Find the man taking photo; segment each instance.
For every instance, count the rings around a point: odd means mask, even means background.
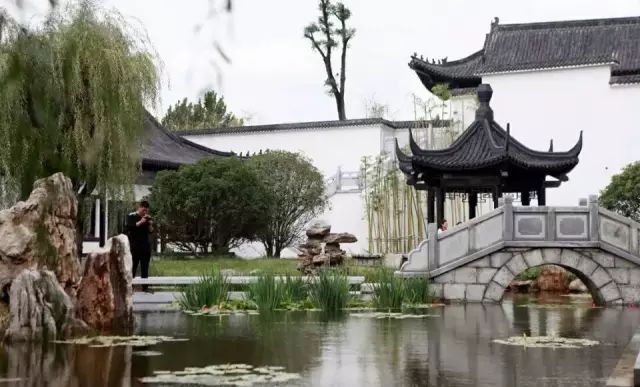
[[[152,222],[149,213],[149,203],[146,201],[141,201],[136,211],[129,214],[127,217],[126,227],[129,240],[133,263],[132,270],[132,276],[136,277],[138,265],[141,265],[141,278],[148,278],[148,273],[151,251],[150,235],[153,230]],[[148,286],[143,284],[142,291],[148,291]]]

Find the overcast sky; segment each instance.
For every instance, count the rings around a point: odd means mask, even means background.
[[[303,28],[317,17],[317,0],[233,0],[233,14],[209,17],[210,1],[203,0],[103,0],[104,7],[117,9],[132,22],[143,25],[164,64],[161,105],[155,113],[161,115],[168,106],[183,97],[196,98],[208,87],[223,93],[231,111],[242,116],[251,116],[250,124],[337,119],[334,99],[326,94],[324,68],[318,55],[302,36]],[[365,114],[365,101],[372,100],[388,105],[393,119],[413,119],[412,93],[424,98],[429,96],[415,74],[406,66],[413,52],[430,57],[457,59],[480,49],[494,17],[500,17],[500,23],[532,22],[571,19],[640,16],[640,0],[545,0],[527,1],[505,0],[351,0],[344,3],[352,10],[351,26],[357,30],[347,57],[346,109],[348,118],[362,118]],[[231,62],[225,63],[212,45],[216,41],[223,47]],[[31,0],[32,3],[48,3],[43,0]],[[10,4],[16,0],[0,0]]]

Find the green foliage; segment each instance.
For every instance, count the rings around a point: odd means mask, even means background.
[[[287,275],[284,281],[280,283],[283,288],[283,297],[285,302],[298,302],[306,300],[308,297],[308,285],[307,281],[300,276],[293,276]]]
[[[248,163],[256,172],[264,184],[269,196],[267,214],[265,220],[266,226],[257,233],[257,238],[263,243],[268,257],[279,257],[282,250],[298,241],[308,223],[325,209],[327,205],[327,199],[324,195],[325,184],[323,176],[311,162],[300,154],[283,151],[274,151],[251,157]]]
[[[435,85],[434,85],[431,91],[432,94],[444,101],[448,101],[451,97],[450,88],[449,90],[449,85],[445,83],[439,83]]]
[[[318,4],[319,16],[316,22],[312,23],[305,27],[304,32],[304,37],[309,40],[314,50],[316,50],[322,59],[325,69],[326,77],[325,84],[328,88],[329,93],[335,97],[339,120],[346,120],[345,106],[346,56],[350,41],[355,34],[355,29],[347,27],[347,23],[351,16],[351,12],[344,4],[340,2],[333,4],[331,0],[319,0]],[[339,46],[341,50],[340,57],[340,67],[339,74],[334,73],[332,59],[332,50],[338,48]],[[339,75],[339,81],[335,78]]]
[[[83,1],[63,10],[54,10],[42,26],[30,30],[13,22],[3,23],[0,51],[0,174],[5,175],[5,181],[15,185],[23,198],[28,195],[35,180],[61,171],[71,178],[76,189],[86,183],[85,192],[107,192],[113,198],[130,196],[132,184],[138,173],[139,160],[138,141],[142,133],[145,103],[155,103],[158,90],[158,76],[153,56],[146,40],[128,26],[118,14],[104,12],[88,1]]]
[[[540,275],[542,268],[540,267],[532,267],[527,269],[516,277],[519,280],[536,280]]]
[[[263,313],[272,311],[278,308],[282,303],[285,297],[285,287],[280,281],[280,284],[272,274],[263,274],[258,277],[257,281],[249,286],[249,294],[252,301],[256,303],[259,311]]]
[[[208,274],[202,275],[198,282],[185,287],[178,300],[179,305],[181,309],[186,310],[197,311],[204,307],[210,307],[219,305],[226,300],[229,285],[226,279],[219,270],[214,269]]]
[[[165,240],[194,253],[206,253],[210,251],[223,253],[245,240],[255,240],[258,231],[264,227],[269,201],[269,197],[257,175],[246,163],[236,158],[215,158],[202,160],[196,164],[183,166],[177,171],[165,171],[158,173],[151,191],[150,202],[156,214],[155,220]]]
[[[415,278],[411,278],[405,279],[405,303],[414,305],[419,304],[427,304],[432,302],[432,295],[430,289],[429,282],[430,281],[426,278],[413,277]]]
[[[406,291],[404,279],[394,276],[393,271],[386,269],[381,269],[378,276],[377,281],[374,285],[373,296],[374,305],[378,308],[387,308],[398,309],[402,307],[402,304],[406,297]]]
[[[214,91],[207,91],[204,95],[202,99],[198,99],[197,103],[188,102],[186,98],[169,107],[168,111],[162,119],[162,124],[166,127],[172,130],[203,129],[208,128],[231,127],[243,126],[243,119],[235,117],[231,112],[227,112],[227,107],[222,96],[219,97]]]
[[[601,192],[599,200],[601,206],[634,220],[640,222],[640,162],[637,161],[626,166],[622,172],[613,176],[608,186]]]
[[[327,313],[338,313],[346,307],[350,298],[348,277],[343,271],[331,269],[321,271],[316,279],[310,283],[310,298],[314,305],[318,307]]]

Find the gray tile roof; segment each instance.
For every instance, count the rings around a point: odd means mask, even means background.
[[[208,148],[192,142],[174,134],[165,129],[150,113],[146,112],[144,120],[144,130],[141,153],[143,169],[163,169],[167,168],[171,169],[179,167],[181,165],[194,163],[203,158],[217,156],[227,157],[233,155],[233,153],[214,150]]]
[[[461,171],[478,170],[494,167],[504,168],[511,165],[524,169],[534,174],[539,173],[554,176],[566,174],[577,165],[582,147],[582,134],[573,148],[566,152],[540,151],[532,150],[516,140],[493,119],[493,113],[489,105],[492,93],[490,86],[481,84],[478,89],[479,99],[481,103],[476,115],[476,119],[448,148],[439,150],[425,150],[420,148],[411,135],[410,142],[412,156],[405,155],[397,146],[396,152],[401,171],[411,175],[415,171]]]
[[[497,21],[493,23],[486,37],[483,49],[465,58],[453,62],[441,61],[436,63],[413,56],[409,66],[417,72],[422,82],[430,89],[435,83],[448,82],[452,88],[466,88],[479,85],[483,74],[601,64],[611,64],[611,84],[640,82],[640,17],[623,18],[599,19],[499,25]]]
[[[351,126],[362,126],[383,124],[394,129],[405,129],[415,127],[423,127],[432,124],[436,127],[444,127],[449,126],[450,121],[446,120],[428,120],[406,121],[394,121],[378,118],[371,118],[369,119],[356,119],[342,120],[301,122],[265,125],[251,125],[239,127],[228,127],[186,130],[174,132],[179,136],[196,135],[226,134],[233,133],[266,132],[276,131],[297,130],[340,127]]]

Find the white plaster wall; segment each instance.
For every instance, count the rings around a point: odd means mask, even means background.
[[[569,180],[559,188],[547,190],[547,205],[576,205],[579,198],[592,194],[596,194],[608,184],[612,175],[619,172],[623,166],[640,158],[640,108],[640,85],[609,86],[610,72],[609,66],[578,68],[483,76],[483,82],[491,84],[494,92],[491,103],[497,120],[505,129],[507,122],[511,122],[511,135],[532,149],[547,150],[552,137],[555,151],[567,150],[577,142],[580,129],[584,131],[584,142],[579,164],[569,175]]]
[[[348,126],[342,127],[296,130],[234,133],[227,134],[184,136],[189,140],[214,149],[225,151],[233,151],[237,153],[256,152],[263,150],[283,150],[301,153],[312,159],[313,163],[327,178],[336,173],[338,166],[344,171],[355,171],[359,170],[362,157],[379,153],[381,148],[381,125],[370,125],[368,126]]]
[[[237,153],[256,152],[266,149],[299,152],[310,158],[313,163],[323,174],[325,179],[334,175],[340,167],[343,172],[352,171],[359,171],[362,157],[376,155],[381,152],[383,139],[382,133],[383,125],[369,125],[297,130],[235,133],[229,134],[185,136],[189,140],[208,147],[220,150],[230,150]],[[320,218],[327,220],[332,226],[333,232],[348,232],[354,234],[358,239],[357,243],[342,246],[351,253],[363,253],[368,245],[367,236],[367,225],[364,219],[364,206],[360,192],[351,193],[337,193],[330,198],[330,208]],[[264,250],[260,244],[250,243],[233,250],[238,255],[245,258],[264,256]],[[294,252],[288,251],[282,255],[289,257],[296,256]],[[391,134],[391,129],[387,128]]]

